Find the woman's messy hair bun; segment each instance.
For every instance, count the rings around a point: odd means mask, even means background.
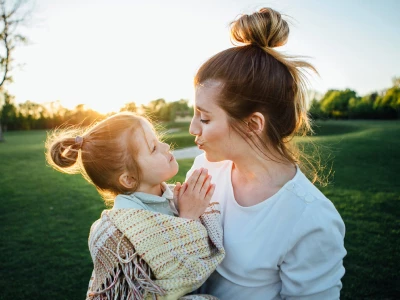
[[[250,15],[245,14],[240,16],[241,17],[231,23],[231,39],[234,44],[257,45],[262,48],[272,48],[284,45],[287,41],[289,33],[289,25],[282,17],[280,13],[270,8],[263,8],[258,11]]]

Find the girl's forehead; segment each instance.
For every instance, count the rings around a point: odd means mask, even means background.
[[[154,126],[146,119],[142,119],[140,122],[141,125],[144,130],[147,130],[154,131]]]
[[[141,129],[143,130],[140,130],[142,133],[144,139],[146,140],[147,144],[152,140],[157,137],[155,131],[154,126],[148,121],[144,119],[145,120],[141,120],[140,125],[141,123]]]

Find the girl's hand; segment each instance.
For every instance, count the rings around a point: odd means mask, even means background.
[[[211,175],[208,175],[208,170],[202,168],[194,171],[192,175],[189,177],[188,181],[182,184],[177,183],[174,191],[174,197],[176,200],[177,205],[179,209],[179,216],[183,218],[193,219],[196,220],[203,214],[205,210],[208,206],[215,189],[215,185],[211,183]]]

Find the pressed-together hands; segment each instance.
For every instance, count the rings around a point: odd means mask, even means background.
[[[176,204],[179,209],[179,217],[191,219],[197,220],[203,213],[208,206],[215,189],[215,184],[211,184],[211,175],[208,175],[208,169],[201,168],[194,171],[187,181],[182,184],[178,182],[175,187],[174,192],[174,199]]]

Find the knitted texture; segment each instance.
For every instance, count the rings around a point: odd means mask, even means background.
[[[220,218],[219,203],[211,203],[202,216],[196,221],[138,209],[120,209],[103,211],[101,219],[93,224],[89,237],[89,247],[94,264],[94,270],[86,299],[176,299],[200,287],[226,255],[223,246],[223,236]],[[192,299],[213,299],[206,295],[187,295],[198,297]]]

